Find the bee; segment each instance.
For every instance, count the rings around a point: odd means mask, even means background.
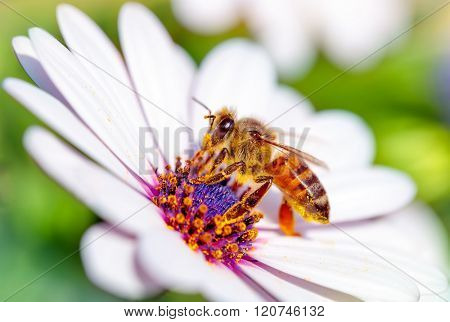
[[[212,165],[206,174],[194,179],[195,183],[214,184],[226,179],[236,173],[236,181],[240,184],[246,183],[250,180],[261,185],[251,202],[244,206],[238,204],[228,210],[226,214],[230,222],[252,207],[255,207],[268,191],[272,184],[278,187],[283,194],[284,199],[279,211],[279,222],[281,230],[287,235],[295,235],[293,209],[302,216],[304,220],[325,224],[329,223],[330,206],[326,192],[318,178],[309,167],[306,161],[323,167],[327,167],[323,162],[304,152],[281,143],[277,141],[277,134],[274,130],[267,127],[260,120],[253,118],[237,118],[236,112],[226,107],[213,114],[207,106],[194,98],[196,102],[208,110],[209,114],[204,117],[209,120],[209,131],[204,135],[200,150],[196,156],[208,155]]]

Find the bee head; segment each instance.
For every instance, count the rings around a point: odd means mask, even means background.
[[[232,111],[227,108],[224,108],[216,114],[215,113],[213,120],[210,125],[210,128],[208,132],[209,136],[209,139],[211,146],[215,146],[225,142],[229,138],[235,127],[235,115]]]

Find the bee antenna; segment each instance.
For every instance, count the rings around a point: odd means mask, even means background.
[[[210,121],[211,127],[214,121],[215,117],[212,113],[211,109],[205,104],[197,99],[198,98],[192,97],[192,100],[204,108],[208,111],[208,115],[203,118],[211,120]]]
[[[211,109],[205,104],[199,100],[195,97],[192,97],[192,100],[197,103],[208,111],[209,115],[213,114],[212,113]]]

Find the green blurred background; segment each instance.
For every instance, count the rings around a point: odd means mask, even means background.
[[[404,170],[414,178],[419,188],[418,198],[428,203],[439,215],[449,232],[450,226],[450,7],[420,24],[398,42],[395,47],[369,71],[346,74],[309,98],[317,109],[341,108],[350,110],[364,118],[374,131],[377,141],[376,162]],[[94,214],[41,172],[24,151],[21,141],[24,129],[40,122],[1,90],[0,92],[0,299],[6,298],[77,249],[81,235],[87,227],[98,220]],[[79,256],[75,255],[12,297],[11,301],[100,301],[117,299],[93,286],[84,275]],[[249,36],[244,24],[223,35],[206,37],[190,33],[175,22],[168,0],[142,1],[158,15],[177,43],[185,47],[198,63],[210,49],[223,40],[236,36]],[[11,40],[13,36],[26,34],[32,23],[0,3],[0,79],[10,76],[28,79],[13,54]],[[123,0],[96,1],[64,1],[73,4],[91,16],[117,44],[117,15]],[[25,1],[5,1],[26,17],[60,38],[55,16],[55,8],[60,0]],[[288,82],[306,96],[343,71],[320,56],[312,70],[300,79]],[[416,20],[436,7],[437,1],[414,1]],[[166,292],[154,300],[198,300],[202,297]]]

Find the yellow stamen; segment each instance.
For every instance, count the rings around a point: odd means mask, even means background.
[[[212,240],[212,235],[210,233],[206,232],[207,233],[203,233],[200,237],[200,240],[205,243],[210,243]]]
[[[172,177],[170,180],[170,184],[173,186],[176,186],[178,182],[178,181],[176,177]]]
[[[167,199],[167,200],[169,204],[169,205],[174,207],[177,206],[177,199],[175,195],[169,195]]]
[[[201,204],[198,209],[199,214],[203,215],[206,214],[207,210],[208,212],[208,208],[205,204]]]
[[[185,197],[183,201],[183,204],[187,207],[193,206],[192,205],[192,199],[189,197]]]
[[[237,227],[240,232],[241,232],[245,231],[247,227],[245,223],[241,222],[237,224]]]
[[[198,229],[202,228],[204,224],[203,220],[199,219],[201,218],[196,218],[195,220],[194,218],[193,225],[194,227]]]
[[[232,228],[228,225],[224,227],[223,228],[223,235],[226,236],[232,233]]]
[[[249,241],[256,239],[258,233],[257,229],[253,228],[252,229],[244,233],[241,237],[243,239]]]
[[[216,250],[212,252],[213,257],[217,259],[221,259],[223,255],[223,252],[220,250]]]
[[[180,224],[184,223],[185,219],[184,215],[182,213],[178,213],[176,216],[176,218],[175,218],[177,223]]]
[[[230,243],[232,244],[228,244],[226,247],[228,251],[233,252],[233,253],[238,251],[239,250],[239,246],[235,243]]]
[[[189,195],[190,194],[194,191],[194,187],[189,185],[185,184],[184,188],[184,192]]]

